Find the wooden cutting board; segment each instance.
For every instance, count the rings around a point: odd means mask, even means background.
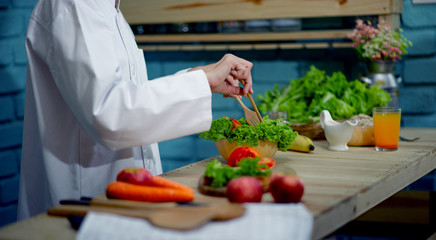
[[[116,200],[101,198],[96,198],[91,201],[91,206],[65,204],[53,207],[46,212],[50,215],[61,216],[75,215],[80,216],[85,216],[88,211],[101,212],[116,214],[124,216],[140,218],[145,219],[155,226],[165,228],[177,230],[188,230],[197,228],[212,220],[217,221],[224,221],[242,216],[245,212],[243,205],[226,203],[226,204],[199,203],[191,205],[180,205],[176,203],[150,203],[120,200]]]
[[[161,203],[151,203],[136,201],[121,200],[113,199],[109,199],[104,196],[100,196],[92,199],[91,204],[93,206],[97,206],[116,207],[121,208],[144,209],[154,209],[154,210],[171,208],[184,209],[187,211],[194,209],[199,209],[203,211],[211,211],[215,213],[214,217],[210,220],[217,221],[223,221],[233,219],[242,216],[245,212],[245,208],[242,204],[234,203],[219,203],[199,202],[177,203],[173,202]]]
[[[221,197],[225,197],[226,195],[226,187],[212,187],[204,184],[204,179],[203,181],[204,176],[201,176],[198,183],[198,189],[200,193],[211,196]]]

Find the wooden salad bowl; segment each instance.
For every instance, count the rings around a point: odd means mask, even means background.
[[[291,123],[291,128],[295,131],[297,132],[301,135],[307,136],[313,140],[323,140],[325,139],[325,135],[320,123],[321,122],[316,122],[314,123]]]

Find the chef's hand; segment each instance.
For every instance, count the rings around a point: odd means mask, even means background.
[[[223,94],[224,96],[228,96],[241,95],[246,96],[253,93],[252,86],[251,70],[253,66],[252,63],[244,59],[235,56],[231,54],[226,54],[221,60],[216,63],[204,66],[202,66],[190,69],[190,71],[202,69],[206,74],[212,92],[217,93]],[[243,80],[245,84],[243,88],[239,87],[239,82]]]

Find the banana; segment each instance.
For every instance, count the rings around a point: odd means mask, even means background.
[[[315,146],[312,140],[308,137],[302,135],[298,135],[295,140],[295,141],[291,143],[291,147],[288,149],[293,151],[308,152],[306,153],[313,151],[315,148]]]

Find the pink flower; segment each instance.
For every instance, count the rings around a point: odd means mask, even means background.
[[[384,22],[380,22],[375,28],[369,21],[367,26],[361,19],[356,20],[356,24],[355,28],[352,33],[347,36],[353,43],[353,48],[358,49],[358,53],[364,58],[368,58],[376,60],[379,60],[383,59],[388,60],[393,60],[400,59],[403,53],[399,48],[405,48],[411,45],[410,41],[401,36],[401,29],[399,33],[394,33]]]

